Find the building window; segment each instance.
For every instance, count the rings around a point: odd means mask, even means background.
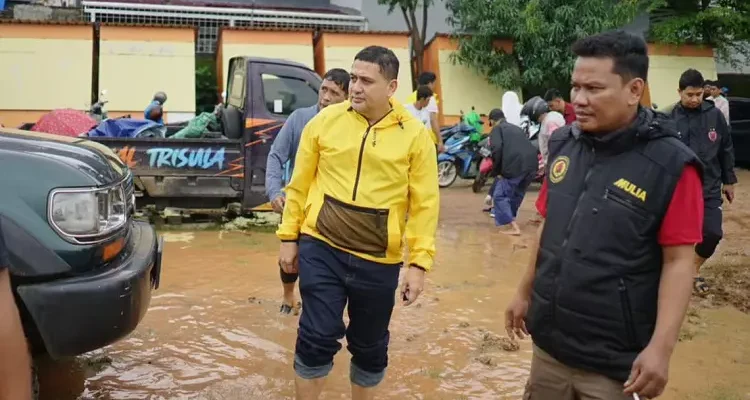
[[[288,116],[294,111],[298,109],[312,106],[317,104],[318,98],[317,88],[312,88],[305,80],[297,78],[272,75],[273,74],[262,74],[264,98],[265,103],[268,111],[274,114]]]

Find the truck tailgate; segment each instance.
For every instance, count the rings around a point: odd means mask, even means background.
[[[136,187],[150,197],[224,197],[241,198],[244,175],[244,148],[240,140],[212,139],[106,138],[89,138],[111,148],[129,166],[136,178]]]

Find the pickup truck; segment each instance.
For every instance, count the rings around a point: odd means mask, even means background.
[[[270,208],[265,193],[265,175],[266,161],[274,138],[291,112],[317,103],[321,78],[312,70],[301,64],[284,60],[253,57],[233,57],[229,64],[225,102],[220,110],[221,138],[181,139],[157,138],[90,138],[95,141],[110,147],[133,172],[138,206],[155,205],[158,211],[168,207],[182,209],[221,209],[239,203],[243,212]]]

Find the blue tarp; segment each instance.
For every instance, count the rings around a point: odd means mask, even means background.
[[[165,126],[149,120],[144,120],[124,118],[110,119],[104,121],[88,133],[88,137],[105,137],[124,138],[147,137],[164,137],[166,130]]]

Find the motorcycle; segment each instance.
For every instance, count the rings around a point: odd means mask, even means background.
[[[467,132],[461,131],[455,133],[444,142],[445,147],[445,151],[438,155],[438,169],[439,187],[444,188],[452,185],[458,177],[465,179],[473,179],[478,175],[479,169],[479,164],[482,158],[479,152],[479,150],[487,140],[487,137],[478,143],[473,143],[470,139],[471,133],[476,132],[473,128]]]
[[[533,181],[539,183],[543,182],[544,172],[544,166],[541,154],[539,151],[538,136],[540,128],[540,124],[531,122],[527,116],[522,115],[520,125],[526,135],[537,150],[538,169]],[[489,177],[488,173],[480,172],[476,175],[472,184],[472,191],[475,193],[482,191]],[[489,145],[489,141],[485,139],[479,150],[479,154],[482,159],[491,157],[491,150]]]
[[[479,193],[484,187],[489,177],[489,172],[484,172],[480,170],[476,176],[472,185],[472,189],[473,193]],[[482,159],[491,158],[491,151],[489,142],[488,138],[482,141],[482,145],[479,150],[479,153]]]
[[[538,135],[540,131],[541,125],[532,121],[527,117],[528,116],[523,115],[521,117],[521,127],[524,131],[531,142],[537,150],[538,165],[538,169],[533,181],[537,183],[542,183],[544,176],[544,163],[541,154],[539,150]]]
[[[470,133],[474,132],[474,128],[467,124],[463,122],[459,122],[459,123],[451,126],[445,127],[440,130],[440,134],[443,139],[444,143],[445,143],[452,137],[457,134],[466,135],[467,137]]]

